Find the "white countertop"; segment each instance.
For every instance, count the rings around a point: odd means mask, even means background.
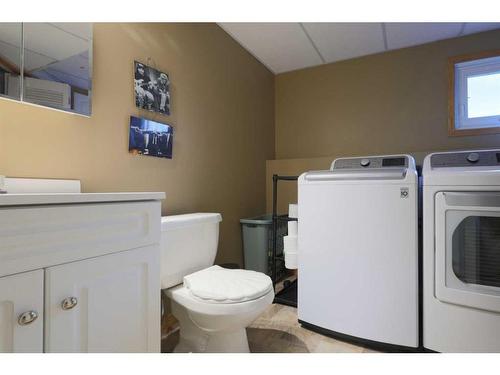
[[[30,194],[0,194],[0,207],[5,206],[39,205],[62,204],[102,203],[109,202],[141,201],[160,200],[165,199],[165,192],[120,192],[118,193],[44,193],[40,194],[36,193]]]

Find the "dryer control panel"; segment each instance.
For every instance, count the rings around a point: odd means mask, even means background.
[[[500,165],[500,150],[492,150],[494,151],[461,152],[451,153],[433,154],[431,157],[431,168],[454,167],[474,167],[495,166]]]
[[[331,170],[343,169],[363,169],[386,168],[408,168],[408,156],[404,155],[395,155],[397,156],[377,157],[368,157],[346,158],[336,159],[333,164]]]

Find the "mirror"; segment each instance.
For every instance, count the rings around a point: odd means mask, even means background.
[[[22,66],[22,87],[19,87],[19,68],[16,79],[11,79],[12,83],[17,81],[17,87],[14,83],[8,87],[7,96],[31,103],[44,106],[86,115],[91,115],[92,49],[92,23],[22,23],[19,37],[22,42],[23,47],[21,56],[22,60],[17,66]],[[13,38],[12,24],[2,23],[0,27],[0,41]],[[0,57],[4,55],[0,48]]]
[[[20,88],[19,79],[21,67],[22,32],[22,23],[0,23],[0,96],[2,96],[17,100],[20,100]]]

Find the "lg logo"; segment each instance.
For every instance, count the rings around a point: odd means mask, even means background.
[[[409,194],[409,192],[408,188],[401,188],[400,191],[400,198],[408,198]]]

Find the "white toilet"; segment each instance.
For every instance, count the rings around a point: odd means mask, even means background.
[[[180,341],[175,350],[177,352],[250,352],[246,334],[246,327],[271,304],[274,298],[274,292],[271,279],[265,274],[247,270],[226,269],[213,265],[218,246],[219,224],[223,217],[217,213],[195,213],[163,217],[161,225],[161,275],[162,289],[167,289],[167,296],[171,299],[173,315],[180,321]]]

